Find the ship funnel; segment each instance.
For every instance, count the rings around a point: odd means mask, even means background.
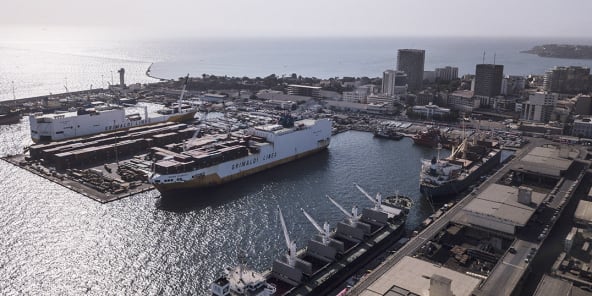
[[[288,265],[291,267],[294,267],[296,262],[296,243],[290,239],[280,207],[278,206],[279,215],[282,228],[284,235],[285,240],[288,251],[286,255]]]

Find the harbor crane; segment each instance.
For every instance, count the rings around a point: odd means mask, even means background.
[[[281,224],[285,239],[286,245],[288,249],[288,251],[286,255],[288,265],[291,267],[295,267],[296,259],[296,245],[295,241],[291,240],[290,239],[284,219],[280,207],[278,206],[279,215]]]
[[[329,244],[330,240],[330,226],[328,222],[325,222],[322,227],[303,209],[301,207],[301,210],[306,217],[313,225],[319,232],[321,234],[322,240],[323,245],[327,246]]]
[[[357,206],[353,206],[352,211],[351,213],[346,210],[339,204],[333,199],[329,196],[325,196],[337,207],[348,217],[351,225],[354,226],[358,223],[361,217],[361,214],[358,214],[358,210]]]

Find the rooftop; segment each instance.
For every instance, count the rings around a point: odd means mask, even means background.
[[[548,275],[543,275],[543,277],[539,283],[535,292],[533,295],[536,296],[552,295],[561,296],[563,295],[568,296],[568,295],[575,296],[588,296],[592,295],[592,293],[588,292],[576,287],[574,287],[572,283],[567,281],[552,277]]]
[[[429,296],[430,282],[430,278],[436,275],[451,279],[451,291],[457,296],[471,295],[472,291],[478,286],[481,280],[426,261],[406,256],[383,275],[364,291],[359,295],[366,296],[399,295],[393,290],[405,290],[418,295]]]
[[[574,215],[574,218],[578,220],[588,222],[592,222],[592,202],[583,200],[581,200],[578,204],[576,211]]]
[[[524,226],[530,218],[544,198],[545,194],[532,191],[532,205],[526,205],[518,202],[518,194],[519,188],[515,187],[498,184],[491,184],[465,207],[463,210],[479,214],[501,220],[516,226]]]
[[[559,148],[555,146],[549,146],[545,147],[537,147],[535,148],[520,160],[511,168],[514,170],[557,177],[561,177],[562,173],[570,167],[573,161],[573,158],[577,157],[577,152],[572,151],[569,147],[565,146]]]

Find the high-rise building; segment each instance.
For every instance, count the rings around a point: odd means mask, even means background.
[[[522,105],[521,119],[524,120],[542,122],[547,122],[551,119],[551,115],[555,106],[557,102],[557,95],[555,94],[543,92],[537,92],[529,95],[528,101],[524,102]]]
[[[489,64],[477,64],[476,67],[475,79],[474,94],[477,96],[494,97],[500,95],[501,91],[503,75],[503,65]]]
[[[399,49],[397,57],[397,70],[403,71],[407,74],[407,78],[408,90],[412,92],[417,91],[422,89],[424,69],[425,57],[425,50],[415,49]]]
[[[382,94],[385,94],[390,96],[394,95],[394,90],[396,75],[396,71],[394,70],[387,70],[383,72],[382,87]]]
[[[447,66],[443,68],[436,68],[435,71],[436,79],[440,81],[450,81],[456,79],[458,79],[458,68],[456,67]]]
[[[585,92],[592,89],[592,81],[590,77],[590,68],[587,67],[572,66],[568,67],[555,67],[545,73],[543,85],[543,89],[548,92],[569,93],[574,93]]]
[[[400,71],[390,70],[386,70],[383,72],[382,89],[382,94],[384,94],[391,97],[396,95],[400,95],[405,93],[407,89],[407,76],[404,72]]]

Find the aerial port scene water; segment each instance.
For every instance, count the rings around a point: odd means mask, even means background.
[[[34,7],[8,5],[0,24],[0,209],[0,295],[214,295],[218,296],[325,295],[426,295],[592,295],[592,161],[592,85],[589,31],[589,3],[578,1],[576,10],[562,6],[546,7],[528,0],[529,17],[504,5],[460,1],[457,6],[431,1],[424,3],[379,1],[383,8],[365,12],[351,2],[305,1],[296,7],[285,4],[265,5],[259,1],[180,3],[171,8],[150,0],[140,6],[108,0],[78,5],[59,0],[50,7],[40,2]],[[569,16],[578,26],[537,22],[557,15]],[[541,32],[521,31],[526,19]],[[449,17],[451,22],[436,21],[433,10]],[[388,12],[406,10],[396,18]],[[476,26],[487,21],[500,26]]]

